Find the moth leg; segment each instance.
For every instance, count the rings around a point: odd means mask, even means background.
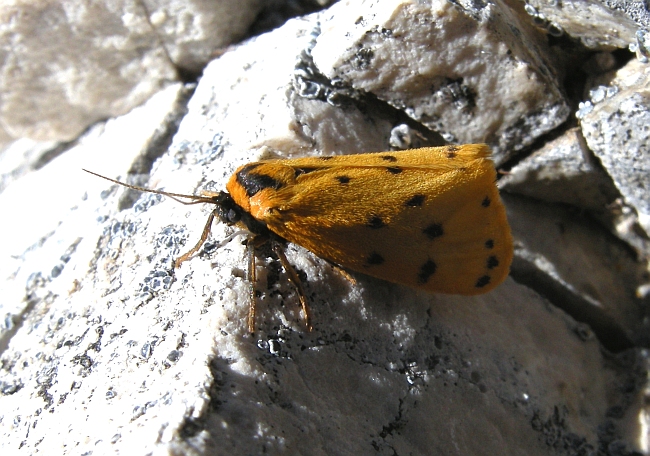
[[[198,251],[205,242],[211,230],[211,227],[216,214],[216,210],[210,213],[204,228],[200,239],[193,248],[175,260],[173,266],[176,270],[182,263],[188,259]]]
[[[256,298],[255,294],[256,274],[255,246],[253,244],[254,238],[248,241],[246,245],[248,260],[249,297],[249,304],[248,327],[250,333],[254,333],[254,327],[256,315]]]
[[[276,242],[272,242],[272,248],[278,257],[290,280],[293,284],[298,292],[299,298],[305,317],[305,324],[310,332],[312,328],[310,321],[311,320],[306,298],[301,281],[292,265],[289,262],[280,244]]]
[[[268,242],[268,238],[263,235],[257,235],[247,240],[246,244],[248,260],[249,299],[249,304],[248,327],[250,333],[254,333],[254,328],[256,316],[256,303],[255,286],[257,281],[256,272],[256,262],[255,249]]]
[[[356,279],[353,277],[345,270],[336,264],[329,261],[327,261],[334,270],[345,279],[352,285],[356,285],[357,283]]]

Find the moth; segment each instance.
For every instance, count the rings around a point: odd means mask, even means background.
[[[465,295],[475,295],[491,291],[507,277],[513,255],[513,242],[505,210],[496,185],[496,172],[489,147],[483,144],[431,147],[395,152],[366,153],[354,155],[265,160],[248,164],[238,168],[228,181],[225,192],[203,192],[198,195],[180,194],[134,186],[87,171],[93,174],[132,189],[165,195],[185,204],[207,203],[214,205],[198,243],[174,262],[176,268],[197,252],[206,241],[215,218],[229,226],[237,226],[248,231],[248,267],[251,286],[248,328],[253,333],[255,321],[255,250],[266,243],[270,244],[297,290],[307,327],[311,328],[307,299],[298,276],[282,249],[288,241],[301,246],[338,267],[431,292]]]

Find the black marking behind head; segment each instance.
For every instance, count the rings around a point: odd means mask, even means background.
[[[372,252],[368,257],[365,262],[369,265],[379,265],[383,264],[385,260],[383,256],[380,254],[376,252]]]
[[[477,280],[477,281],[475,285],[476,288],[482,288],[489,284],[491,279],[490,276],[486,275],[482,276]]]
[[[489,196],[485,196],[485,197],[481,203],[481,206],[486,208],[490,206],[491,202]]]
[[[416,194],[404,203],[405,206],[412,207],[417,207],[422,206],[425,199],[425,195],[421,194]]]
[[[389,173],[394,174],[398,174],[402,172],[402,168],[398,167],[387,167],[386,169]]]
[[[366,223],[366,226],[373,229],[378,229],[386,226],[387,225],[383,222],[382,218],[376,215],[371,215],[368,219]]]
[[[350,182],[350,177],[346,176],[336,176],[336,179],[342,184],[346,184]]]
[[[382,155],[381,158],[386,161],[391,162],[397,162],[397,158],[395,156],[389,155]]]
[[[327,161],[332,159],[335,157],[331,156],[322,156],[317,158],[319,158],[319,159],[323,161]]]
[[[493,249],[494,247],[494,241],[493,239],[489,239],[485,241],[485,244],[484,244],[487,249]]]
[[[241,169],[237,174],[236,180],[244,189],[250,198],[265,188],[272,188],[276,190],[282,187],[282,183],[274,178],[267,175],[254,173],[254,170],[261,164],[250,164]]]
[[[430,277],[436,272],[437,266],[435,262],[430,259],[428,259],[420,268],[418,275],[418,282],[421,284],[427,283]]]
[[[487,269],[492,269],[496,268],[499,264],[499,261],[497,257],[493,255],[489,257],[488,256],[487,265]]]
[[[432,240],[443,235],[444,233],[443,229],[442,224],[438,223],[433,223],[423,229],[423,233],[430,239]]]

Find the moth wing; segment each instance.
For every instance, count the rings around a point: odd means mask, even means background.
[[[487,145],[469,145],[336,157],[326,160],[315,158],[269,162],[269,173],[284,178],[279,188],[266,188],[250,198],[252,216],[265,222],[271,230],[289,241],[305,247],[317,255],[349,269],[390,281],[435,292],[471,295],[488,291],[507,278],[512,257],[512,240],[504,208],[496,187],[496,174]]]

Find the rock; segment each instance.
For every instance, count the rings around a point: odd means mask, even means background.
[[[397,105],[360,88],[362,79],[332,80],[311,59],[335,12],[349,6],[338,4],[325,11],[288,22],[281,27],[232,47],[207,65],[197,85],[172,83],[138,108],[90,128],[70,143],[39,147],[30,140],[11,152],[8,169],[0,195],[2,226],[0,365],[0,446],[2,454],[166,453],[187,454],[628,454],[647,448],[646,415],[647,353],[645,303],[631,297],[647,279],[644,268],[605,225],[583,223],[567,205],[608,215],[600,202],[628,197],[615,191],[607,168],[580,161],[567,124],[538,127],[565,141],[538,135],[515,135],[509,144],[521,152],[547,148],[545,158],[513,170],[509,190],[527,196],[505,196],[519,254],[512,277],[488,294],[471,297],[433,295],[354,273],[354,284],[325,261],[290,243],[285,253],[303,281],[312,314],[313,330],[307,331],[295,289],[272,252],[257,252],[256,319],[254,335],[247,330],[251,283],[247,276],[247,254],[240,235],[219,247],[235,230],[215,222],[206,244],[177,270],[171,262],[197,243],[212,207],[187,206],[158,194],[136,192],[82,172],[81,167],[133,184],[180,193],[218,192],[239,165],[264,158],[346,154],[439,143],[440,137]],[[492,28],[460,6],[437,9],[478,28],[498,49],[512,47],[512,30],[500,43]],[[578,290],[575,294],[544,293],[549,271],[563,271],[560,290]],[[512,14],[515,30],[528,29],[523,16],[495,3],[485,13]],[[457,130],[475,142],[494,130],[492,124]],[[532,66],[521,66],[526,75],[548,57],[524,42]],[[518,125],[539,122],[539,104],[531,103]],[[528,281],[521,279],[541,258],[552,266]],[[549,79],[548,100],[561,93],[560,81],[549,71]],[[507,102],[507,90],[484,90],[494,104]],[[562,191],[544,191],[545,182],[560,182]],[[423,5],[396,4],[396,12]],[[588,182],[610,183],[595,192]],[[495,68],[489,67],[485,77],[494,78]],[[547,203],[530,200],[541,193]],[[569,106],[561,95],[557,106]]]

